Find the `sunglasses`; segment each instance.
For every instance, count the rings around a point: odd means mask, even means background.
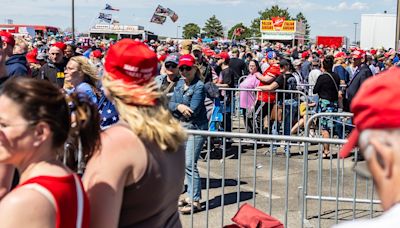
[[[177,66],[177,64],[171,63],[166,63],[165,66],[167,69],[174,68],[178,67]]]
[[[183,72],[184,70],[189,71],[193,70],[192,69],[192,67],[188,66],[183,66],[179,67],[179,70]]]

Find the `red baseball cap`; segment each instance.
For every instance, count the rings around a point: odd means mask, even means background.
[[[351,53],[351,57],[357,59],[364,58],[365,56],[365,51],[364,51],[360,49],[356,50]]]
[[[57,42],[52,45],[52,46],[56,47],[63,51],[63,53],[66,48],[67,47],[66,44],[65,44],[62,42]]]
[[[351,104],[351,110],[354,115],[353,121],[355,126],[350,135],[347,142],[340,151],[339,156],[342,158],[349,156],[353,148],[357,145],[360,133],[364,130],[369,129],[389,129],[400,128],[400,100],[397,98],[400,97],[400,71],[400,67],[393,67],[388,70],[380,74],[365,81],[356,95]]]
[[[110,48],[105,58],[105,70],[109,73],[111,77],[117,80],[121,79],[122,80],[127,83],[142,84],[148,83],[156,74],[157,70],[157,66],[158,60],[156,54],[147,47],[144,43],[132,40],[133,39],[122,39]]]
[[[308,58],[309,54],[309,53],[310,52],[307,51],[303,52],[301,56],[303,57],[301,58],[305,58],[303,59]]]
[[[0,33],[1,40],[6,43],[12,46],[15,46],[15,40],[12,34],[8,32],[2,31]]]
[[[346,53],[342,52],[338,52],[334,57],[335,58],[346,58],[347,57]]]
[[[218,54],[214,57],[216,58],[220,58],[225,60],[229,60],[230,58],[229,54],[226,52],[222,52]]]
[[[93,57],[97,58],[101,58],[102,56],[102,52],[99,50],[94,50],[92,53]]]
[[[185,54],[187,55],[182,55],[179,59],[179,61],[178,66],[180,67],[181,66],[185,66],[183,65],[191,67],[195,64],[195,60],[193,56],[189,54]]]
[[[28,52],[26,55],[26,58],[29,64],[30,63],[38,63],[38,60],[36,59],[37,55],[37,50],[36,52],[34,51],[30,51],[32,52]]]

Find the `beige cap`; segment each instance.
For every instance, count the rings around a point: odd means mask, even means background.
[[[182,50],[182,54],[190,54],[190,53],[192,49],[192,41],[190,40],[183,40],[181,44]]]

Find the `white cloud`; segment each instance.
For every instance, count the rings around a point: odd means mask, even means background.
[[[358,1],[351,4],[350,4],[345,1],[342,2],[341,2],[336,6],[325,6],[324,8],[325,10],[336,11],[340,10],[338,11],[354,10],[352,11],[356,10],[360,11],[364,10],[368,10],[369,9],[369,5],[366,3],[360,2]]]

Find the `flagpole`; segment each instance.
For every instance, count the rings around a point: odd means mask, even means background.
[[[74,11],[74,0],[72,0],[72,39],[74,43],[75,41],[75,22],[74,18],[75,20],[74,16],[75,12]]]

